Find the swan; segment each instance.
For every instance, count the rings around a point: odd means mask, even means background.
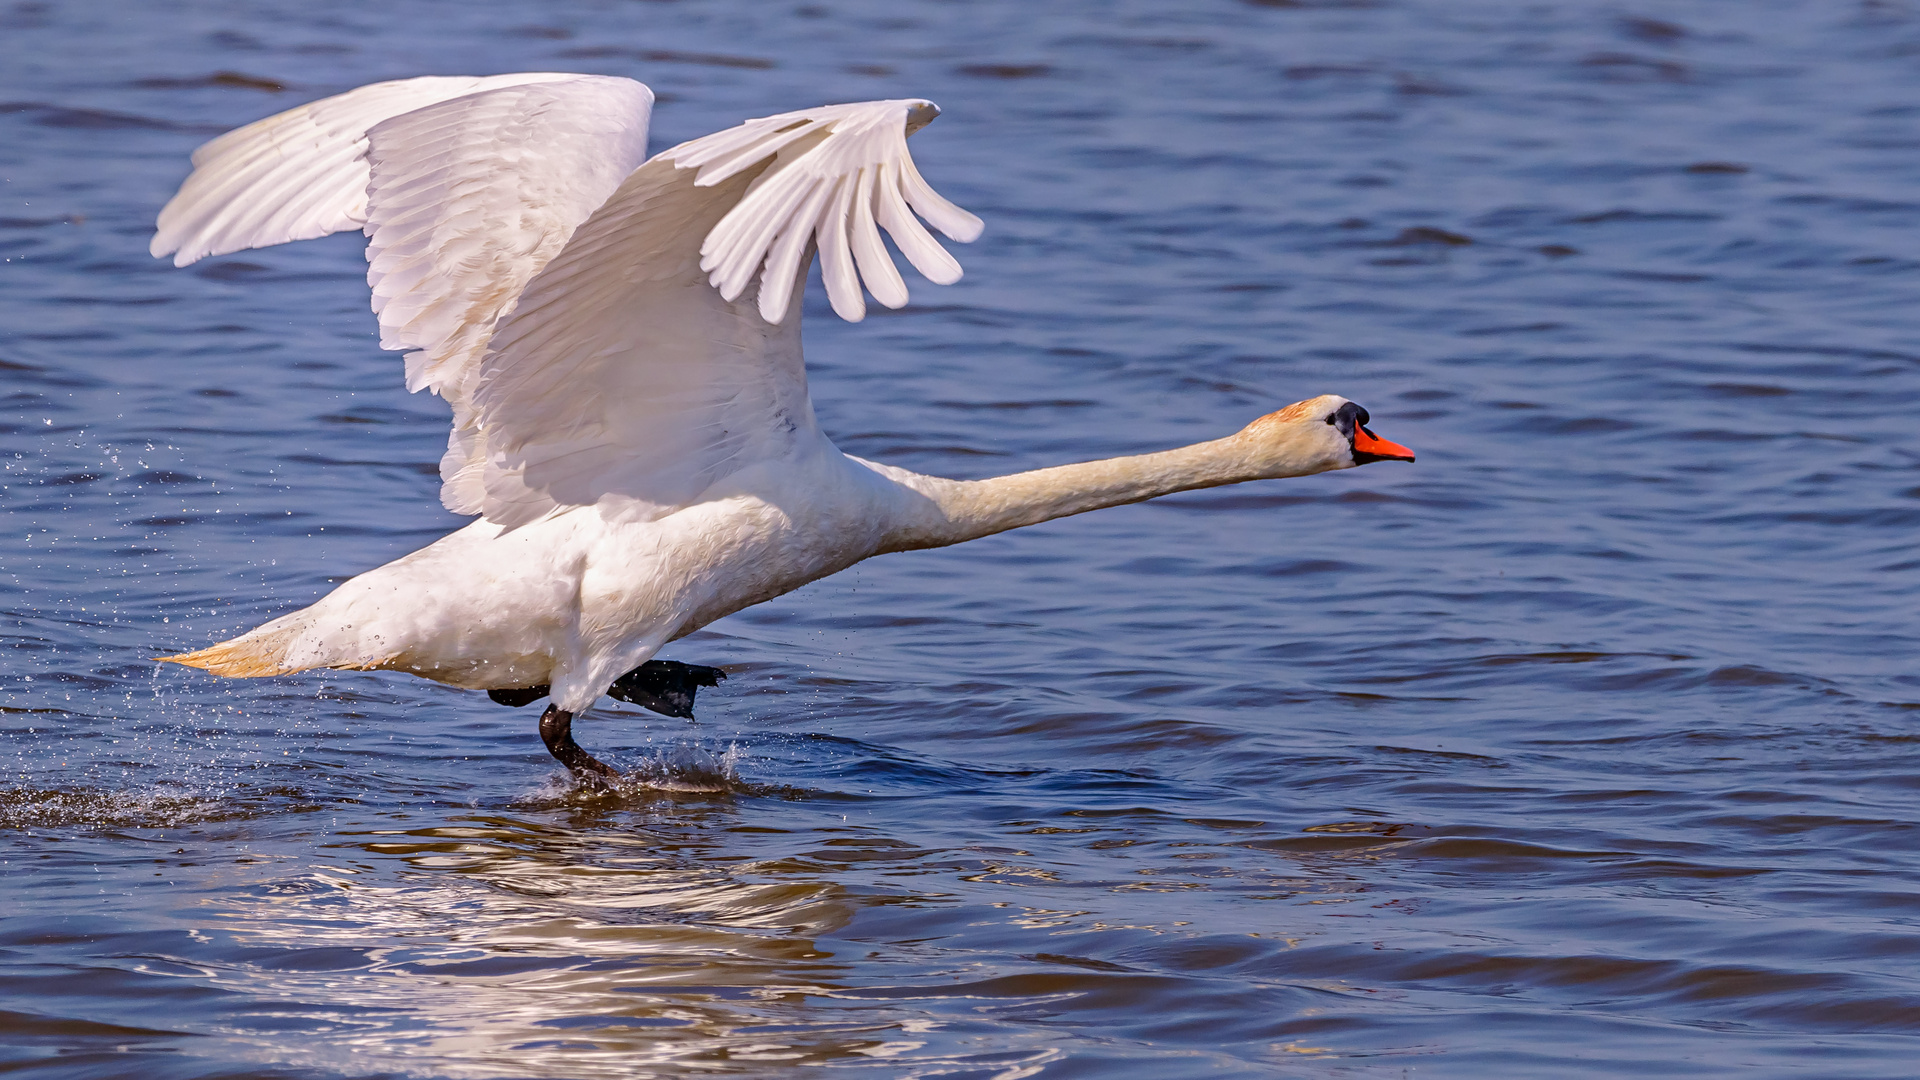
[[[815,254],[833,312],[856,323],[866,315],[865,294],[893,309],[909,298],[880,230],[927,280],[949,285],[962,268],[920,221],[961,243],[980,235],[981,220],[938,195],[918,173],[905,140],[940,113],[932,101],[904,99],[824,106],[768,116],[646,156],[652,92],[634,80],[560,72],[419,78],[376,83],[271,116],[211,140],[192,154],[192,172],[160,213],[150,251],[183,267],[201,258],[359,228],[367,235],[368,276],[383,349],[404,350],[406,386],[446,398],[454,419],[441,470],[443,505],[477,520],[420,550],[347,580],[315,604],[208,647],[159,659],[241,679],[321,668],[405,671],[519,705],[549,696],[538,726],[548,750],[580,780],[601,785],[619,774],[574,742],[571,721],[604,694],[690,718],[695,691],[722,678],[719,669],[654,659],[661,647],[713,621],[883,553],[944,546],[1058,518],[1190,489],[1315,473],[1415,455],[1371,432],[1367,410],[1336,394],[1312,397],[1256,419],[1235,434],[1183,448],[963,482],[845,455],[818,428],[807,392],[800,331],[800,299]]]

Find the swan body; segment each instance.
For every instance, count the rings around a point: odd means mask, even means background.
[[[1365,409],[1332,394],[1297,402],[1225,438],[1184,448],[967,482],[926,476],[844,455],[819,429],[807,398],[798,302],[815,252],[834,312],[854,322],[865,316],[865,295],[897,308],[908,295],[879,230],[931,281],[953,282],[961,269],[915,217],[959,241],[976,238],[981,222],[933,192],[915,169],[904,140],[939,112],[921,99],[830,106],[767,117],[644,157],[651,92],[631,79],[540,73],[472,78],[431,77],[376,84],[268,118],[218,138],[194,153],[195,170],[161,214],[152,249],[183,266],[201,257],[360,227],[369,237],[369,275],[385,348],[406,349],[407,385],[446,397],[455,419],[442,469],[442,502],[479,519],[423,549],[348,580],[315,604],[211,647],[165,659],[239,678],[321,668],[390,669],[490,692],[545,688],[553,697],[541,728],[553,753],[579,772],[610,772],[570,742],[569,721],[676,637],[878,554],[951,544],[1025,525],[1181,490],[1312,473],[1413,454],[1370,433]]]

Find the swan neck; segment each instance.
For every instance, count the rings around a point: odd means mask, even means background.
[[[885,551],[943,546],[1097,509],[1142,501],[1170,493],[1319,470],[1311,467],[1295,469],[1257,453],[1240,434],[1167,451],[1059,466],[976,481],[956,481],[928,477],[921,491],[939,511],[910,523],[889,539]]]

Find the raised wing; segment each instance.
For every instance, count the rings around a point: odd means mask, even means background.
[[[878,231],[884,227],[916,267],[936,282],[954,281],[961,269],[913,217],[915,210],[956,241],[976,238],[981,222],[935,194],[921,179],[906,150],[905,136],[938,112],[928,101],[900,100],[831,106],[760,119],[662,152],[629,177],[526,289],[514,311],[496,329],[473,392],[475,429],[458,470],[443,462],[446,505],[512,526],[565,507],[598,503],[626,516],[651,519],[695,501],[727,476],[756,463],[779,459],[819,435],[806,391],[797,309],[812,248],[819,248],[831,302],[849,320],[864,316],[861,281],[881,303],[898,308],[908,296]]]
[[[262,119],[209,141],[192,153],[193,172],[160,213],[150,251],[156,257],[174,254],[175,266],[185,266],[207,256],[313,238],[365,225],[367,218],[367,131],[380,121],[452,98],[505,86],[582,78],[559,73],[525,73],[487,77],[424,77],[373,84]]]
[[[527,73],[487,77],[427,77],[376,84],[278,114],[213,140],[194,153],[195,171],[163,210],[151,250],[185,265],[207,255],[310,238],[353,226],[368,233],[369,283],[385,349],[406,349],[408,389],[433,389],[454,405],[456,431],[469,425],[467,383],[495,322],[577,227],[643,159],[652,95],[644,85],[627,79],[552,73]]]

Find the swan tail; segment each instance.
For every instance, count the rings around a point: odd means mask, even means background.
[[[290,667],[268,650],[261,649],[258,642],[242,637],[191,652],[157,657],[152,659],[198,668],[227,678],[246,678],[286,674],[299,669]]]
[[[374,667],[378,664],[335,665],[294,661],[290,656],[292,649],[309,628],[311,620],[307,611],[300,611],[266,623],[240,636],[196,651],[157,657],[152,659],[201,669],[226,678],[246,678],[282,675],[324,666]]]

